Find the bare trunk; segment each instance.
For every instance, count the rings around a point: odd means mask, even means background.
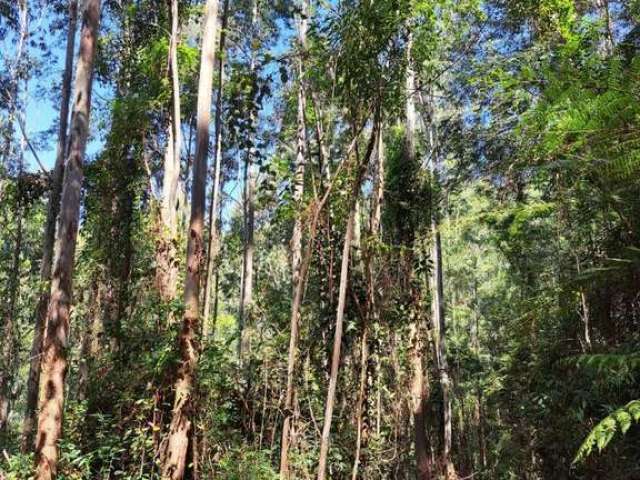
[[[247,325],[251,320],[252,312],[253,290],[254,232],[254,199],[255,181],[253,169],[253,145],[247,152],[245,159],[243,181],[244,186],[243,197],[243,218],[244,222],[243,237],[243,269],[242,273],[239,311],[238,340],[238,355],[240,362],[248,348],[249,338],[246,329]],[[258,0],[253,0],[252,13],[252,30],[255,35],[257,28]],[[250,70],[254,75],[256,67],[255,51],[252,46]],[[253,107],[250,114],[250,122],[253,127],[256,121]]]
[[[432,245],[431,254],[434,265],[430,281],[432,294],[432,316],[434,328],[434,335],[433,339],[442,392],[443,410],[443,428],[444,432],[442,456],[446,479],[448,480],[458,478],[451,458],[452,440],[452,423],[451,386],[446,347],[446,332],[443,281],[441,240],[439,228],[439,211],[437,197],[431,206],[431,223]],[[429,131],[429,139],[431,151],[431,160],[430,164],[432,188],[432,199],[437,196],[438,178],[438,153],[435,141],[435,122],[433,108],[431,108]]]
[[[21,449],[23,453],[27,453],[32,446],[33,429],[36,422],[36,409],[38,401],[38,388],[40,373],[40,355],[45,321],[50,298],[50,285],[56,225],[60,204],[66,147],[72,72],[77,18],[77,0],[69,0],[69,16],[64,70],[62,80],[61,100],[56,158],[53,171],[51,189],[47,209],[47,215],[43,239],[43,251],[40,275],[42,284],[39,300],[36,308],[34,330],[30,354],[30,363],[28,376],[25,413],[22,428]]]
[[[56,255],[51,284],[51,295],[43,341],[40,386],[40,400],[36,448],[37,470],[36,479],[49,480],[56,477],[58,458],[58,443],[61,437],[64,395],[64,385],[67,369],[67,348],[72,291],[72,278],[80,208],[80,199],[83,176],[83,162],[89,130],[93,65],[98,33],[100,14],[100,0],[88,0],[85,6],[75,82],[76,91],[69,140],[69,152],[65,169],[60,209],[60,217],[56,239]]]
[[[218,63],[218,90],[216,102],[215,132],[216,138],[216,143],[214,165],[214,175],[212,189],[212,198],[209,211],[209,234],[207,252],[207,270],[205,279],[203,321],[203,338],[207,338],[211,329],[210,325],[216,319],[210,317],[212,283],[217,283],[217,266],[220,247],[220,226],[218,221],[220,208],[221,176],[222,134],[222,108],[224,77],[224,56],[229,0],[224,1],[220,35]],[[211,282],[214,278],[214,270],[216,271],[215,282]]]
[[[431,464],[428,449],[428,445],[426,433],[426,414],[425,409],[428,396],[428,380],[425,376],[425,372],[423,362],[423,357],[424,345],[422,339],[421,327],[417,323],[412,326],[412,343],[410,356],[413,373],[413,377],[411,387],[411,405],[414,422],[414,436],[416,463],[416,480],[429,480],[431,477]]]
[[[301,277],[301,261],[302,223],[304,184],[304,177],[306,158],[306,134],[305,111],[304,68],[303,56],[306,45],[307,23],[307,0],[303,0],[302,7],[302,15],[297,19],[300,56],[298,63],[297,122],[297,135],[293,185],[293,201],[296,210],[291,241],[291,259],[293,294],[294,299],[299,284],[303,281]],[[295,311],[291,316],[289,352],[287,374],[287,387],[285,396],[284,417],[281,446],[280,469],[280,478],[285,479],[289,478],[289,464],[288,457],[293,419],[292,415],[293,401],[295,392],[294,379],[294,372],[296,359],[299,322],[299,311]]]
[[[199,345],[198,339],[200,310],[199,303],[200,280],[203,255],[203,234],[205,203],[205,194],[210,115],[215,51],[218,4],[217,0],[207,0],[203,21],[204,25],[203,34],[197,105],[197,133],[192,184],[191,214],[188,239],[187,262],[184,295],[185,312],[179,337],[179,346],[181,359],[175,384],[175,396],[171,421],[162,462],[162,479],[180,480],[184,477],[187,461],[187,453],[192,422],[191,415],[192,392],[194,384],[194,372],[198,361]]]
[[[349,267],[349,257],[353,236],[357,200],[359,196],[364,170],[370,158],[377,139],[377,134],[379,127],[379,119],[376,118],[365,156],[356,166],[357,171],[351,194],[351,202],[344,240],[341,265],[340,280],[332,356],[328,390],[326,399],[317,475],[317,480],[325,479],[333,411],[339,370],[341,346]]]

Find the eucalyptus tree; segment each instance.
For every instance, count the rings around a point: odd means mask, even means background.
[[[94,58],[97,44],[100,15],[100,0],[88,0],[84,8],[79,52],[74,85],[75,96],[60,208],[60,217],[56,239],[56,256],[51,285],[51,296],[43,340],[39,397],[39,413],[36,443],[37,479],[44,480],[55,478],[58,464],[58,443],[62,434],[65,378],[67,371],[67,355],[74,257],[77,237],[80,208],[80,197],[83,174],[82,166],[88,138]]]
[[[34,330],[31,348],[24,420],[22,430],[22,449],[24,453],[31,448],[34,425],[36,421],[36,410],[38,399],[38,388],[40,373],[40,352],[48,307],[50,299],[50,282],[51,278],[56,224],[59,212],[67,141],[67,129],[68,123],[74,50],[77,25],[77,0],[70,0],[68,8],[68,21],[65,56],[60,103],[58,138],[56,148],[56,158],[52,173],[52,181],[47,208],[47,215],[43,239],[43,252],[40,270],[41,279],[43,284],[35,314]]]
[[[178,61],[178,48],[180,41],[179,21],[179,0],[172,0],[170,4],[171,30],[169,44],[169,70],[171,81],[171,90],[172,106],[167,129],[167,143],[164,157],[164,161],[160,215],[162,223],[159,227],[159,237],[157,247],[157,255],[156,281],[161,297],[166,301],[171,301],[175,298],[178,279],[178,263],[176,257],[176,246],[178,227],[178,192],[180,180],[182,140],[180,89],[180,77]]]
[[[302,249],[302,223],[304,187],[305,181],[305,167],[307,151],[306,121],[305,116],[306,105],[305,80],[305,57],[308,46],[307,41],[308,19],[310,9],[308,0],[303,0],[298,17],[296,20],[298,49],[297,70],[297,104],[296,127],[296,149],[292,198],[296,210],[291,240],[291,262],[293,293],[294,298],[299,285],[304,281],[301,277]],[[289,446],[293,424],[294,371],[297,357],[299,324],[299,312],[296,307],[291,316],[289,350],[288,354],[286,387],[284,408],[285,412],[282,429],[280,461],[280,478],[289,478]]]
[[[184,292],[185,308],[179,339],[180,363],[175,384],[175,396],[171,422],[163,454],[162,477],[167,479],[178,480],[184,477],[187,464],[187,452],[192,425],[191,410],[195,371],[199,355],[200,287],[201,268],[203,264],[204,244],[203,240],[207,162],[209,143],[209,128],[215,54],[216,50],[218,4],[218,0],[207,0],[203,22],[200,72],[198,88],[197,115],[197,134],[191,197],[191,215],[189,229],[187,251],[187,267]]]

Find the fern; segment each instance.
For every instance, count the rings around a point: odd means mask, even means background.
[[[626,405],[614,411],[598,423],[586,438],[580,447],[573,461],[573,465],[579,463],[585,460],[593,451],[595,446],[600,453],[610,443],[618,431],[624,435],[629,429],[634,422],[640,422],[640,399],[630,402]]]

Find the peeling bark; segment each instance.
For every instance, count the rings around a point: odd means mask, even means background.
[[[91,93],[94,57],[97,43],[100,14],[100,0],[87,0],[84,12],[75,82],[75,95],[69,140],[69,152],[65,169],[60,209],[60,217],[56,239],[56,254],[51,285],[51,295],[43,341],[39,397],[40,401],[36,444],[37,480],[50,480],[56,477],[58,458],[58,443],[61,438],[65,379],[67,371],[67,355],[70,313],[72,297],[72,281],[75,249],[77,237],[83,176],[83,163],[89,131],[89,120],[91,105]]]

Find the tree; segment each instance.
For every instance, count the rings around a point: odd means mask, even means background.
[[[296,209],[291,240],[291,262],[293,293],[294,301],[299,285],[305,280],[301,277],[302,249],[302,223],[306,154],[307,146],[305,114],[306,102],[304,84],[304,57],[307,46],[307,34],[308,2],[303,0],[300,16],[297,19],[299,58],[297,62],[297,74],[298,78],[297,95],[296,140],[296,151],[294,168],[293,191],[293,201]],[[284,409],[285,413],[282,430],[280,461],[280,478],[289,478],[289,453],[293,416],[294,384],[294,372],[298,351],[299,311],[297,307],[291,314],[290,336]]]
[[[324,417],[317,473],[317,480],[325,479],[329,448],[331,425],[340,364],[343,327],[349,269],[349,260],[355,220],[355,208],[360,192],[364,172],[371,156],[376,142],[380,119],[376,118],[365,154],[362,159],[356,157],[355,168],[355,177],[353,181],[349,207],[349,213],[344,236],[336,317],[328,390],[325,405]]]
[[[222,171],[222,137],[223,129],[222,120],[224,73],[224,62],[227,24],[228,18],[229,0],[225,0],[223,9],[220,32],[218,63],[218,77],[215,124],[215,153],[213,181],[209,214],[209,234],[207,248],[207,267],[204,290],[203,331],[203,338],[207,337],[211,328],[210,310],[211,304],[211,292],[214,282],[216,299],[218,294],[217,276],[218,264],[218,257],[220,249],[220,227],[217,220],[220,215],[220,201],[222,186],[221,181]],[[215,308],[213,322],[215,324],[217,312]]]
[[[199,347],[198,336],[200,331],[199,320],[201,314],[199,304],[201,271],[204,251],[203,236],[207,163],[209,140],[209,130],[215,50],[218,6],[217,0],[207,0],[203,22],[202,46],[197,106],[197,134],[191,200],[191,215],[190,219],[187,252],[187,267],[184,292],[185,308],[179,339],[180,362],[175,383],[175,395],[170,426],[163,455],[162,478],[177,480],[183,479],[187,463],[187,452],[189,441],[189,434],[192,427],[191,410],[195,369],[198,361]]]
[[[38,480],[48,480],[56,477],[58,462],[58,442],[61,438],[65,379],[67,371],[67,355],[74,258],[79,218],[81,189],[83,174],[82,166],[88,137],[94,57],[97,43],[100,14],[100,0],[88,0],[84,9],[79,53],[74,84],[75,96],[69,139],[69,147],[64,176],[60,208],[60,217],[56,238],[56,253],[51,284],[51,296],[43,340],[39,397],[39,411],[36,447]]]
[[[179,29],[179,0],[170,0],[171,14],[171,32],[169,46],[169,69],[171,78],[172,108],[167,133],[167,144],[164,159],[164,166],[162,188],[162,201],[160,210],[162,223],[160,227],[161,233],[157,248],[157,259],[156,282],[161,296],[166,302],[175,299],[178,277],[176,255],[176,238],[178,226],[178,214],[177,210],[178,192],[180,178],[182,141],[180,87],[178,59]]]
[[[31,447],[34,425],[36,421],[36,409],[38,401],[38,391],[40,372],[40,354],[47,312],[50,301],[50,286],[56,226],[59,211],[67,143],[67,129],[69,113],[69,102],[71,95],[71,85],[77,18],[77,0],[69,0],[69,7],[65,63],[62,80],[61,100],[56,158],[52,174],[52,183],[47,208],[47,215],[43,239],[43,253],[40,274],[43,285],[35,314],[34,331],[31,349],[29,371],[27,383],[27,397],[22,432],[22,451],[27,452]]]
[[[252,141],[250,141],[245,156],[243,171],[243,198],[242,202],[243,210],[243,251],[238,320],[238,355],[240,362],[249,345],[249,341],[246,327],[252,316],[253,301],[254,273],[254,256],[255,246],[254,242],[255,216],[255,209],[254,198],[256,186],[254,172],[255,153]],[[249,72],[252,83],[257,84],[256,72],[256,52],[254,42],[251,46]],[[254,35],[258,36],[258,0],[253,0],[251,14],[251,29]],[[256,112],[252,106],[249,115],[249,131],[253,133],[256,129]]]

